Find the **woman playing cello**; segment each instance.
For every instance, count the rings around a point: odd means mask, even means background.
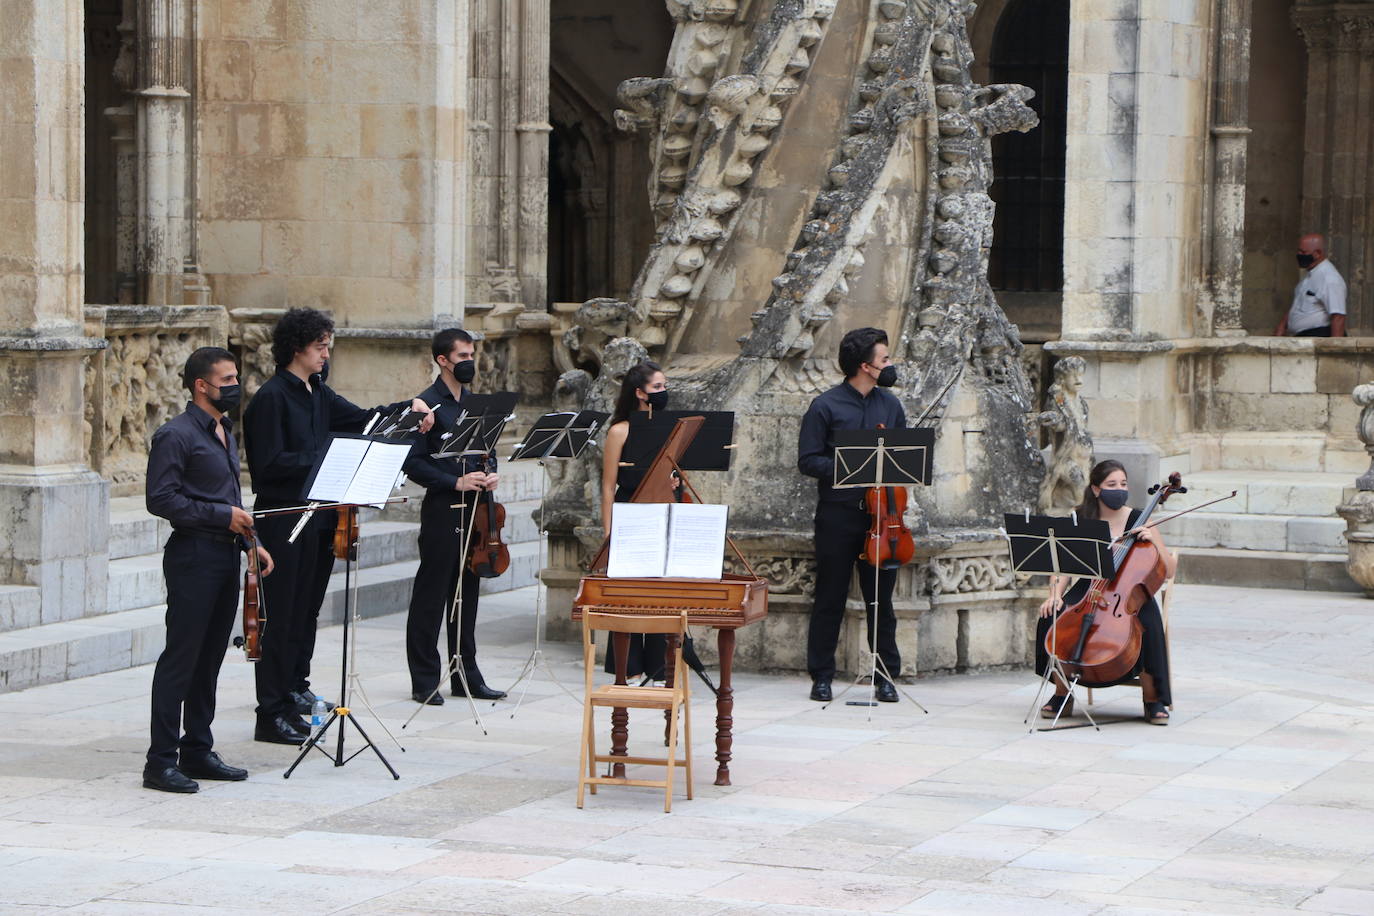
[[[1141,511],[1127,507],[1127,474],[1121,463],[1105,459],[1092,468],[1082,502],[1075,510],[1079,519],[1101,519],[1108,522],[1114,542],[1119,542],[1127,534],[1134,533],[1139,541],[1152,544],[1162,556],[1169,578],[1174,575],[1177,560],[1167,548],[1157,528],[1150,527],[1132,530]],[[1145,720],[1152,725],[1167,725],[1172,701],[1164,626],[1157,602],[1151,596],[1138,611],[1138,620],[1143,630],[1140,654],[1136,669],[1141,681]],[[1081,579],[1065,594],[1070,581],[1069,576],[1051,576],[1049,597],[1040,605],[1036,639],[1036,671],[1043,675],[1050,661],[1044,643],[1057,613],[1078,603],[1087,593],[1092,584],[1089,579]],[[1067,686],[1055,673],[1055,694],[1041,709],[1042,717],[1053,718],[1062,708],[1065,715],[1072,714],[1072,701]]]

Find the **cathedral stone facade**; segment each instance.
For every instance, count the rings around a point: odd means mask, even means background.
[[[1125,459],[1137,492],[1172,469],[1198,482],[1189,498],[1239,488],[1243,497],[1176,527],[1185,578],[1348,589],[1336,501],[1366,464],[1350,390],[1369,377],[1374,326],[1374,3],[1363,0],[528,0],[10,0],[0,10],[0,425],[0,690],[147,660],[156,628],[124,626],[118,614],[158,605],[157,582],[130,561],[156,553],[156,527],[125,516],[140,491],[148,436],[183,403],[177,371],[194,346],[227,343],[241,356],[249,395],[273,369],[267,343],[274,317],[293,305],[329,309],[340,328],[330,384],[364,404],[415,393],[429,381],[428,337],[457,323],[480,333],[480,384],[522,392],[522,420],[550,406],[605,402],[626,362],[646,353],[665,362],[681,405],[736,410],[740,421],[735,470],[703,484],[706,496],[731,501],[745,556],[773,582],[775,612],[741,656],[755,667],[796,668],[809,596],[809,486],[791,469],[796,423],[810,396],[839,379],[832,352],[845,328],[876,323],[893,333],[908,413],[938,425],[935,485],[920,492],[911,518],[924,549],[898,588],[910,674],[1024,664],[1032,593],[1009,571],[997,527],[1000,511],[1036,505],[1052,423],[1041,418],[1055,363],[1074,356],[1071,412],[1102,456]],[[1273,338],[1297,277],[1293,243],[1300,231],[1326,232],[1332,261],[1350,284],[1348,339]],[[586,496],[589,467],[562,468],[544,502],[551,549],[545,571],[555,624],[599,523]],[[847,630],[847,662],[860,664],[862,636]]]

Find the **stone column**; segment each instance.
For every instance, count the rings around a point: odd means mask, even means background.
[[[1370,150],[1371,96],[1374,92],[1374,2],[1334,2],[1330,0],[1300,0],[1292,10],[1293,21],[1308,49],[1302,215],[1304,230],[1326,233],[1331,259],[1349,283],[1348,312],[1349,334],[1368,333],[1374,329],[1374,286],[1365,277],[1374,261],[1374,152]]]
[[[0,260],[0,376],[6,381],[0,387],[0,582],[38,587],[37,614],[10,625],[25,626],[71,619],[104,609],[107,562],[108,500],[106,484],[87,467],[83,446],[83,361],[104,342],[83,337],[83,98],[84,48],[81,6],[37,0],[9,0],[0,7]]]
[[[1241,313],[1243,278],[1246,174],[1249,129],[1248,118],[1251,0],[1221,0],[1217,9],[1215,93],[1212,133],[1212,161],[1210,271],[1213,333],[1218,336],[1245,336]]]
[[[519,120],[515,127],[519,161],[517,184],[519,214],[517,264],[521,286],[521,300],[528,309],[547,310],[548,215],[547,208],[549,125],[549,53],[550,9],[549,0],[521,0],[520,45]]]
[[[138,264],[142,282],[141,299],[144,304],[163,305],[184,303],[183,272],[190,248],[187,215],[188,66],[187,11],[185,0],[146,0],[137,4],[137,37],[138,56],[135,94],[138,99],[137,139],[138,151]]]

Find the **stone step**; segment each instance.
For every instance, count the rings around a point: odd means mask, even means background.
[[[1244,587],[1353,592],[1362,591],[1346,572],[1345,555],[1238,549],[1185,547],[1178,550],[1179,558],[1176,581],[1182,583]]]
[[[154,662],[163,647],[165,605],[161,602],[147,606],[120,610],[82,620],[34,626],[0,633],[0,693]],[[354,570],[358,578],[356,595],[360,617],[373,617],[406,612],[418,560],[408,559]],[[503,592],[535,583],[540,548],[536,541],[510,546],[511,568],[503,577],[482,581],[482,593]],[[341,562],[333,575],[321,611],[321,626],[342,623],[344,612],[344,571]],[[0,608],[8,601],[32,600],[36,609],[36,587],[0,587]]]
[[[1189,492],[1171,496],[1164,508],[1171,512],[1195,506],[1237,491],[1237,496],[1198,510],[1205,513],[1303,516],[1336,518],[1335,508],[1353,492],[1354,481],[1351,475],[1338,473],[1237,470],[1207,470],[1184,475],[1183,481]]]
[[[0,585],[0,633],[36,626],[41,623],[41,600],[40,589],[36,586],[10,585]]]
[[[1302,432],[1289,433],[1267,431],[1263,432],[1228,432],[1221,435],[1219,445],[1220,467],[1225,469],[1339,473],[1353,477],[1364,472],[1370,466],[1370,459],[1359,446],[1358,442],[1343,440],[1331,441],[1320,433]]]
[[[1338,517],[1326,518],[1306,516],[1198,512],[1169,522],[1164,530],[1167,543],[1174,548],[1196,547],[1345,555],[1345,521]]]

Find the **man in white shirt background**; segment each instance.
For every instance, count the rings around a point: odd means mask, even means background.
[[[1295,289],[1292,305],[1276,329],[1275,335],[1338,337],[1346,336],[1346,283],[1334,266],[1326,259],[1326,242],[1324,236],[1313,233],[1304,235],[1299,239],[1297,262],[1304,272]]]

